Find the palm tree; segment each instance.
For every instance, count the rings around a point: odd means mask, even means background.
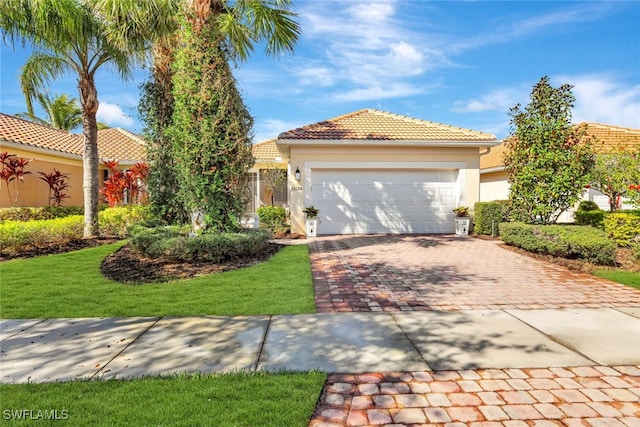
[[[38,123],[51,126],[63,130],[70,131],[76,128],[82,124],[82,110],[77,98],[71,98],[64,94],[51,97],[47,94],[37,94],[35,97],[40,105],[47,115],[47,119],[37,117],[32,110],[25,113],[19,113],[15,116]]]
[[[32,111],[33,98],[49,82],[70,72],[77,77],[82,116],[84,143],[83,167],[84,211],[84,237],[89,238],[98,235],[98,164],[96,115],[98,108],[98,93],[95,84],[95,74],[103,65],[109,65],[116,69],[123,79],[129,78],[133,68],[142,57],[148,44],[146,39],[133,34],[126,45],[118,43],[109,35],[109,22],[97,15],[87,2],[76,0],[3,0],[0,4],[0,27],[11,41],[20,40],[22,44],[31,46],[35,49],[21,70],[21,86],[26,98],[28,109]]]

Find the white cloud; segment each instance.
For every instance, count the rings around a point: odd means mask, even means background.
[[[320,86],[331,86],[335,80],[335,76],[330,68],[322,66],[309,66],[292,71],[299,79],[299,83],[303,85]]]
[[[452,111],[460,113],[475,113],[489,111],[497,111],[507,113],[509,109],[518,103],[522,103],[526,101],[526,89],[523,87],[500,88],[483,95],[479,98],[476,98],[465,101],[455,101]]]
[[[572,114],[574,123],[586,121],[640,129],[640,85],[625,84],[621,79],[611,75],[604,75],[593,74],[589,75],[567,76],[558,76],[551,79],[554,86],[565,83],[573,84],[573,93],[576,99]]]
[[[427,89],[422,86],[420,86],[404,83],[393,83],[385,86],[379,86],[379,85],[337,92],[333,93],[331,97],[336,100],[341,101],[358,101],[375,100],[404,97],[416,95],[424,93]]]
[[[277,119],[268,118],[264,119],[256,118],[254,125],[254,142],[262,142],[266,140],[276,138],[280,133],[300,127],[310,123],[288,122]]]
[[[119,105],[109,103],[105,101],[100,101],[97,115],[97,120],[105,123],[111,126],[117,127],[118,126],[131,127],[135,125],[135,121],[130,116],[123,112]]]

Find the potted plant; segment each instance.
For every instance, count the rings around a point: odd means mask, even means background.
[[[469,233],[471,223],[471,219],[469,216],[470,208],[465,206],[461,206],[452,210],[455,214],[455,233],[458,235],[468,235]]]
[[[306,233],[307,237],[317,237],[317,225],[318,221],[317,219],[319,212],[319,210],[313,206],[309,206],[304,209],[303,212],[306,216]]]

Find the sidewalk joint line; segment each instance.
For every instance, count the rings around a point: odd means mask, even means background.
[[[4,341],[9,339],[23,332],[25,332],[38,325],[46,321],[52,319],[41,319],[40,321],[26,328],[16,332],[12,334],[1,340],[0,341]],[[4,320],[12,320],[10,319],[1,319]],[[24,319],[27,320],[31,320],[29,319]]]
[[[143,331],[122,349],[110,359],[101,367],[93,374],[88,377],[90,378],[94,378],[110,364],[114,360],[126,350],[131,346],[141,337],[145,334],[161,320],[165,317],[164,316],[160,316],[148,327]]]
[[[392,313],[390,313],[391,318],[398,327],[414,349],[420,357],[425,363],[428,369],[429,370],[433,372],[434,370],[419,350],[415,344],[410,338],[406,332],[397,321],[396,314]]]
[[[257,371],[263,352],[266,342],[267,337],[270,327],[273,316],[274,315],[269,315],[269,319],[263,336],[262,342],[259,349],[258,355],[255,362],[252,370]]]
[[[596,365],[600,365],[602,364],[592,359],[578,350],[569,344],[558,339],[552,335],[548,334],[523,320],[503,309],[502,311],[514,318],[525,325],[540,333],[552,341],[562,346],[575,353]]]

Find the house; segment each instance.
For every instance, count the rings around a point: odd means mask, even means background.
[[[460,205],[471,206],[480,199],[480,153],[501,143],[491,134],[413,118],[372,109],[365,109],[281,133],[275,143],[288,171],[288,198],[290,206],[292,233],[305,233],[304,207],[313,206],[319,209],[318,234],[413,233],[450,233],[454,231],[453,209]]]
[[[250,177],[251,198],[248,208],[249,213],[255,213],[257,208],[261,206],[288,206],[288,195],[286,183],[286,174],[287,166],[280,154],[274,138],[253,145],[252,152],[255,162],[253,166],[249,171]]]
[[[509,198],[509,184],[503,161],[503,156],[506,144],[502,143],[491,149],[489,153],[481,155],[480,186],[481,201],[505,200]],[[594,147],[596,153],[614,152],[640,146],[640,130],[595,123],[580,123],[576,127],[586,126],[586,137],[595,137],[598,142]],[[609,210],[609,198],[593,188],[585,191],[583,198],[595,202],[604,210]],[[566,213],[559,220],[564,221],[572,221],[572,213]],[[622,208],[630,208],[632,207],[623,203]]]
[[[48,185],[40,179],[38,172],[50,173],[55,169],[68,175],[69,188],[66,192],[69,197],[62,203],[67,206],[83,206],[83,168],[82,164],[83,136],[25,120],[0,112],[0,152],[7,152],[31,161],[25,169],[31,174],[25,176],[19,198],[19,206],[45,206],[49,205],[48,194]],[[124,169],[145,160],[145,141],[135,134],[120,128],[111,128],[98,131],[98,155],[101,160],[118,160],[120,168]],[[3,181],[0,193],[0,207],[9,207],[11,203]],[[107,170],[100,164],[101,182],[106,178]]]

